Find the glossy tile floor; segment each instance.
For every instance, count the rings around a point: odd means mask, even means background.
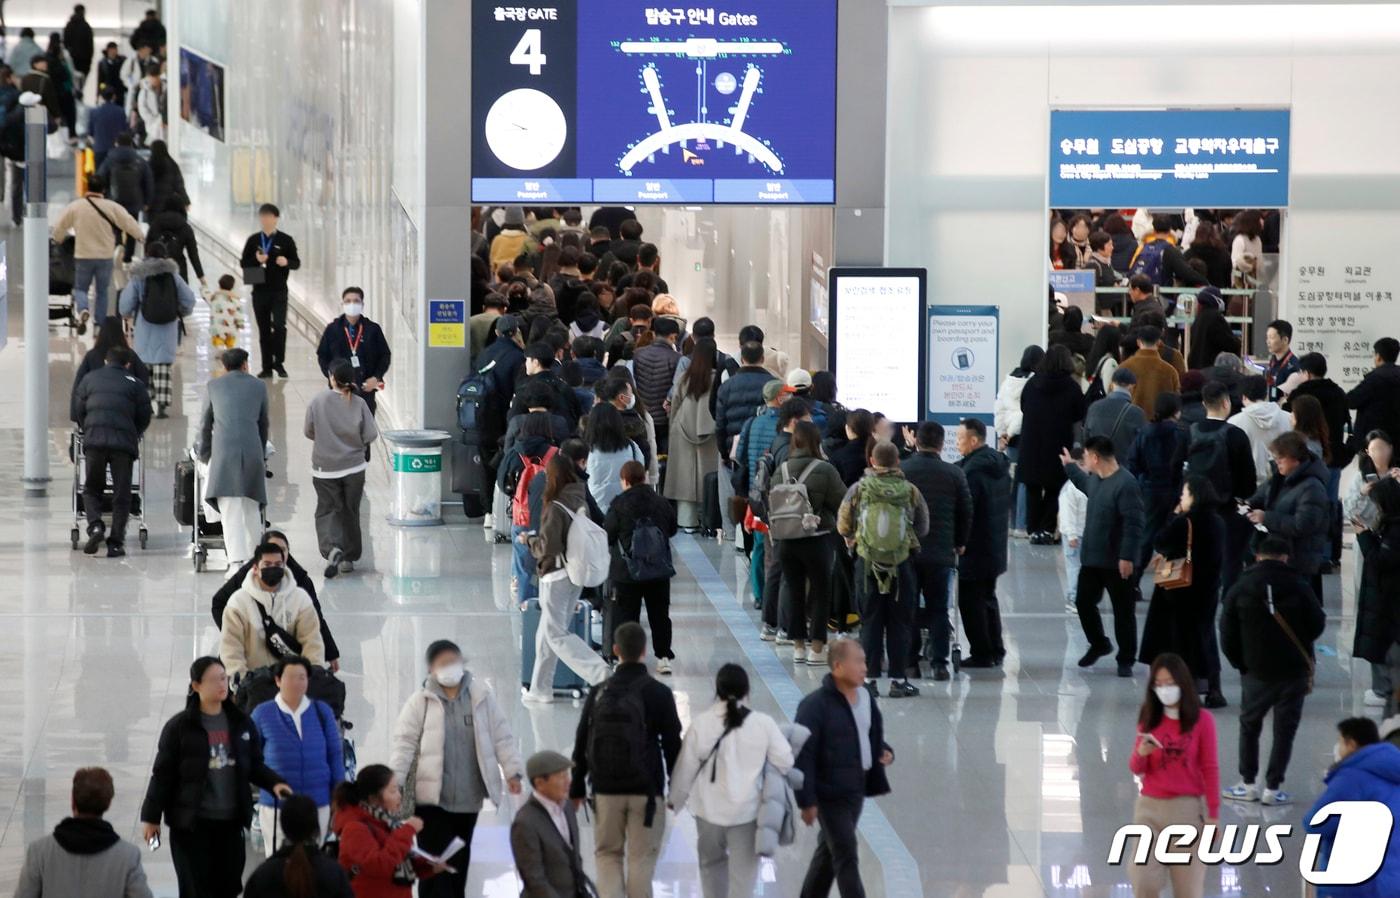
[[[200,308],[176,372],[177,401],[170,420],[154,423],[144,445],[151,546],[117,562],[69,550],[71,468],[66,459],[68,389],[86,341],[50,330],[52,491],[45,501],[22,496],[22,360],[17,233],[11,232],[11,343],[0,355],[0,377],[13,387],[0,394],[0,569],[8,576],[0,607],[0,895],[12,890],[27,842],[44,834],[68,812],[68,781],[78,765],[105,764],[116,778],[118,795],[109,817],[123,836],[137,838],[137,814],[160,725],[183,704],[187,664],[216,644],[208,603],[221,575],[193,573],[184,534],[170,518],[172,464],[191,439],[209,369]],[[1064,613],[1059,550],[1016,543],[1000,589],[1009,650],[1005,671],[924,683],[920,698],[881,704],[898,761],[891,771],[894,794],[867,805],[861,859],[871,896],[1105,896],[1129,894],[1124,871],[1103,862],[1115,828],[1130,819],[1136,789],[1126,766],[1146,669],[1131,681],[1118,680],[1107,663],[1086,674],[1073,665],[1083,646],[1076,618]],[[471,668],[494,683],[525,751],[569,747],[579,711],[570,703],[527,709],[519,702],[519,615],[508,598],[509,549],[488,544],[481,527],[459,522],[433,529],[395,529],[385,524],[387,475],[377,450],[366,496],[368,553],[361,570],[326,584],[320,595],[340,647],[360,763],[383,760],[396,709],[423,675],[421,652],[429,641],[446,635],[465,646]],[[678,663],[672,680],[683,720],[709,703],[712,672],[724,661],[740,660],[756,671],[754,705],[771,713],[790,716],[800,695],[817,685],[821,672],[793,666],[756,638],[757,624],[745,591],[745,571],[731,546],[680,538],[674,601]],[[1364,670],[1351,662],[1350,550],[1345,574],[1328,578],[1329,629],[1323,641],[1317,692],[1309,699],[1290,774],[1298,805],[1269,811],[1267,821],[1296,823],[1316,795],[1331,750],[1333,721],[1359,712]],[[304,405],[321,383],[308,345],[292,350],[291,380],[271,385],[274,458],[269,518],[290,532],[294,551],[309,568],[315,560],[308,444],[299,434]],[[488,812],[477,831],[470,894],[506,897],[519,893],[510,865],[506,815]],[[1271,867],[1217,868],[1208,877],[1207,895],[1299,895],[1295,838],[1287,862]],[[698,896],[692,820],[674,817],[656,880],[657,896]],[[814,839],[808,830],[763,873],[762,895],[796,895]],[[1222,779],[1234,782],[1236,711],[1220,711]],[[168,850],[145,856],[157,895],[175,895]],[[1237,810],[1226,805],[1224,823],[1264,820],[1259,806]],[[1226,693],[1237,700],[1238,679],[1230,676]]]

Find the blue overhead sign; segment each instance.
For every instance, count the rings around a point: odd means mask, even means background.
[[[1289,110],[1269,110],[1051,111],[1049,197],[1051,208],[1222,207],[1282,208],[1288,204]]]

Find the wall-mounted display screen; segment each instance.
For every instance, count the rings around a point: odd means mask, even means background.
[[[225,71],[223,66],[185,48],[180,49],[180,115],[184,121],[219,141],[225,141],[225,108],[224,97]]]
[[[926,275],[925,269],[831,268],[828,279],[829,307],[828,364],[837,379],[838,395],[847,407],[881,412],[894,421],[911,423],[924,420],[926,380],[923,376],[927,348]]]
[[[478,203],[636,203],[828,204],[834,202],[835,150],[836,0],[739,0],[719,7],[694,2],[667,8],[652,0],[528,0],[528,5],[474,4],[472,42],[472,200]]]
[[[1050,130],[1049,200],[1051,208],[1224,207],[1273,208],[1288,205],[1290,112],[1285,109],[1244,109],[1224,110],[1174,109],[1166,110],[1052,110]]]

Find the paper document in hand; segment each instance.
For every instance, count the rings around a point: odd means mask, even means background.
[[[465,842],[459,837],[454,837],[439,857],[424,851],[415,843],[411,850],[411,854],[431,864],[443,866],[448,872],[458,872],[446,863],[446,859],[455,856],[458,852],[467,847]]]

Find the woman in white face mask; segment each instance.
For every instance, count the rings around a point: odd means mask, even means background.
[[[428,676],[422,688],[411,696],[400,713],[391,741],[390,766],[405,787],[405,801],[416,802],[416,814],[425,822],[417,843],[428,853],[439,854],[457,837],[465,846],[444,860],[457,872],[446,872],[419,883],[420,898],[464,895],[470,859],[472,836],[485,799],[500,807],[505,789],[519,795],[525,767],[514,736],[489,686],[466,670],[460,647],[448,640],[437,640],[427,648]],[[416,762],[415,779],[408,777]]]
[[[1128,768],[1141,781],[1141,793],[1134,808],[1134,823],[1150,826],[1154,839],[1167,826],[1178,824],[1197,826],[1218,823],[1220,795],[1216,729],[1211,713],[1202,708],[1192,674],[1180,656],[1168,653],[1155,657],[1145,698],[1139,713],[1138,732]],[[1135,898],[1156,898],[1165,890],[1169,876],[1173,898],[1202,898],[1206,868],[1195,857],[1197,843],[1176,846],[1194,855],[1191,864],[1166,867],[1150,856],[1146,863],[1130,866],[1130,880]]]

